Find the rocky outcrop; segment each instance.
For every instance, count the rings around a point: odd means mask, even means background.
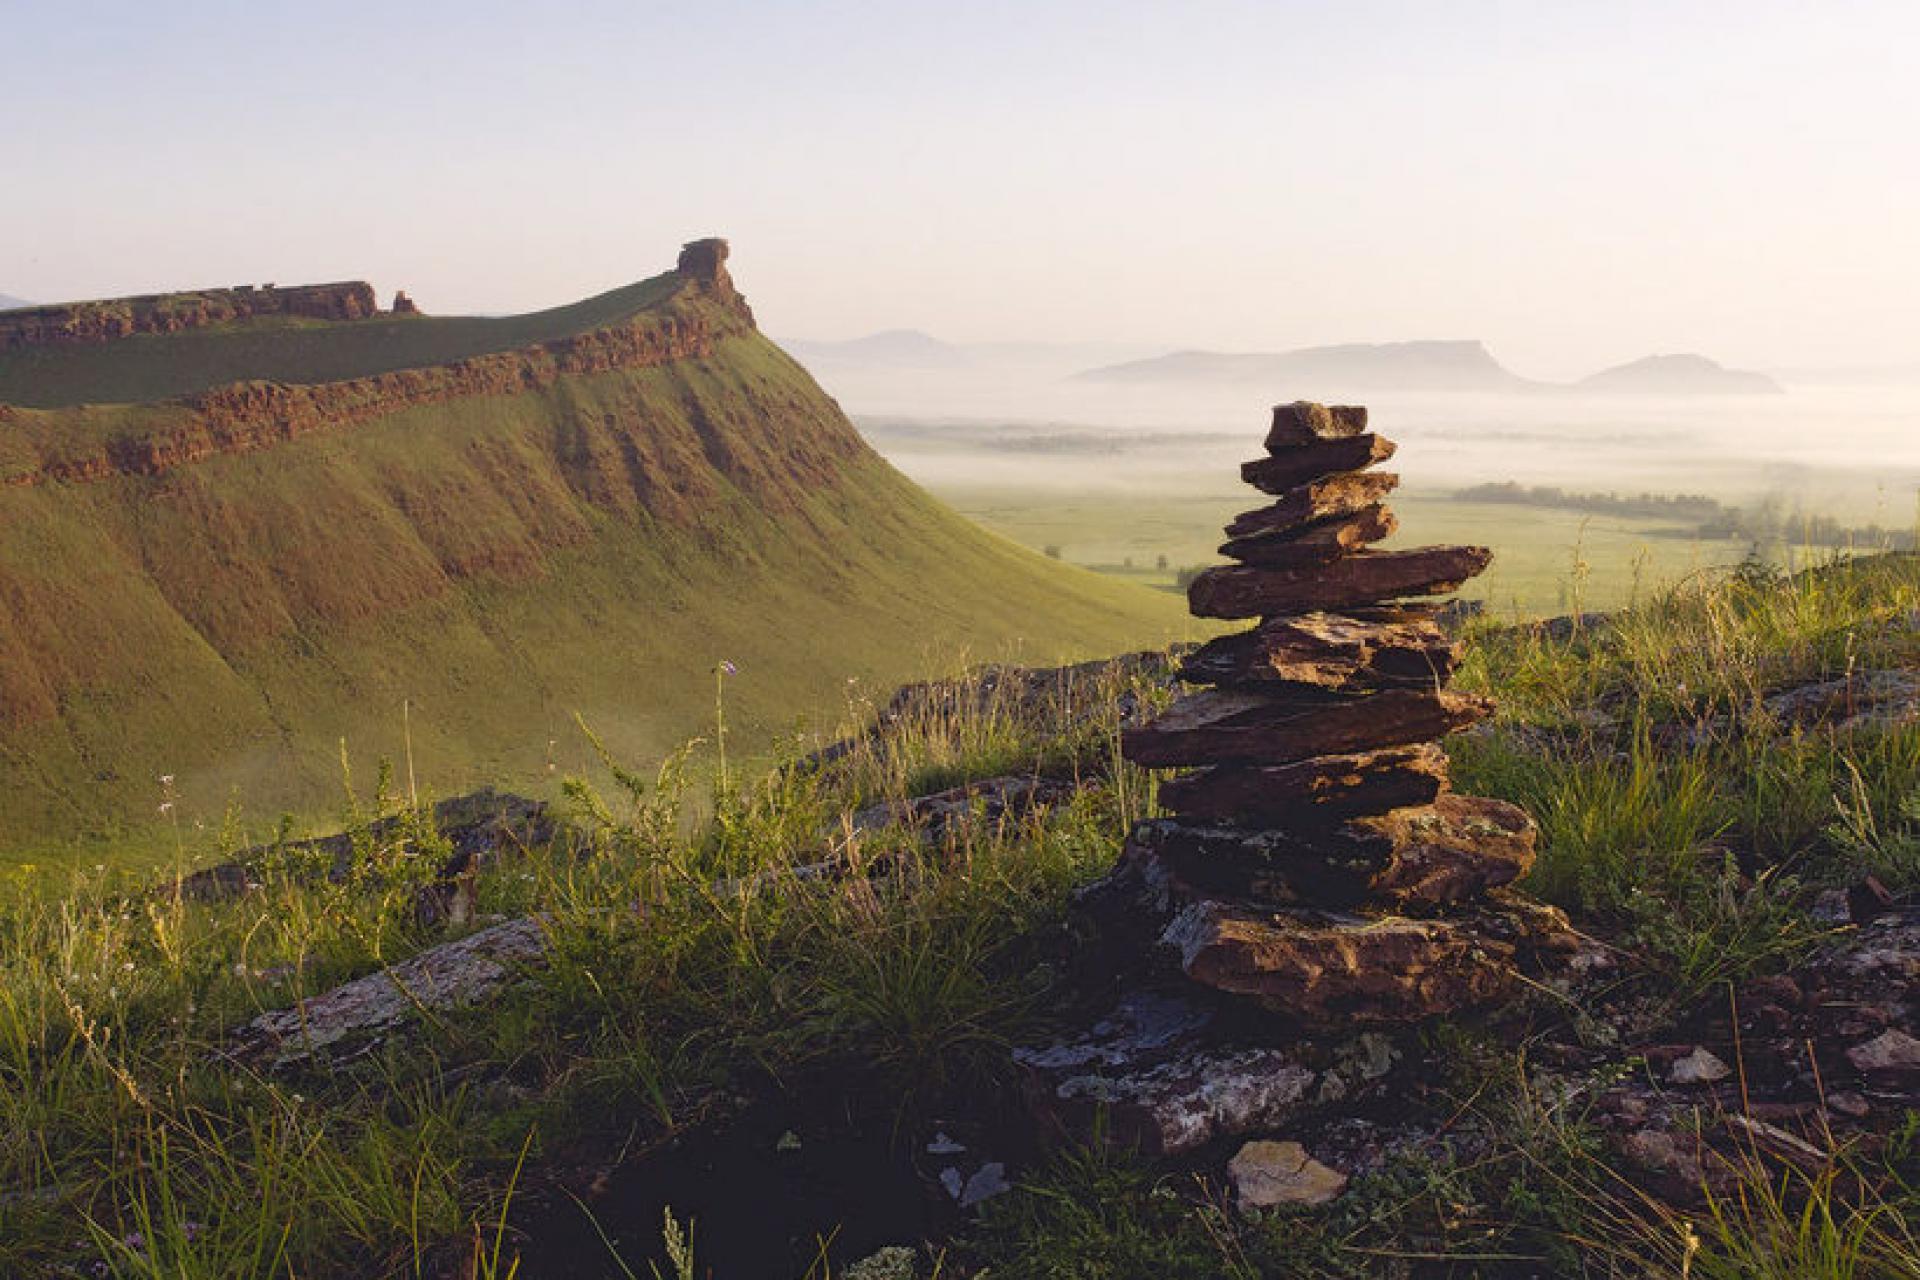
[[[218,455],[250,452],[321,431],[338,430],[415,407],[473,398],[510,396],[547,389],[564,377],[657,367],[711,356],[724,338],[752,330],[751,314],[743,304],[727,308],[668,306],[618,324],[515,350],[355,379],[309,385],[249,381],[220,387],[170,403],[148,429],[84,446],[71,442],[58,414],[16,411],[29,439],[37,437],[39,464],[6,476],[3,483],[26,486],[48,483],[83,484],[118,475],[156,475]],[[50,425],[42,433],[31,430],[39,421]]]
[[[171,333],[266,317],[289,317],[333,321],[359,321],[380,314],[376,297],[369,283],[355,281],[284,287],[271,284],[143,296],[43,306],[0,313],[0,350],[72,344],[97,344],[141,334]]]

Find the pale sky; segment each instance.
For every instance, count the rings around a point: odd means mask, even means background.
[[[404,286],[427,311],[515,311],[567,301],[663,270],[685,238],[728,235],[741,284],[775,335],[832,339],[906,325],[952,339],[1098,340],[1253,351],[1338,341],[1477,336],[1521,374],[1562,377],[1655,351],[1699,351],[1743,367],[1920,362],[1920,2],[1523,1],[1277,3],[638,3],[101,3],[0,0],[0,79],[12,99],[0,129],[0,292],[43,301],[246,281],[368,278],[385,294]]]

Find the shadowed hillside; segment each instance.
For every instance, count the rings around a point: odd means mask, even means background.
[[[410,750],[419,776],[445,788],[472,780],[527,785],[584,755],[577,710],[621,753],[657,757],[713,721],[716,663],[733,661],[725,714],[742,745],[762,744],[800,717],[836,714],[851,681],[893,681],[972,656],[1067,656],[1147,642],[1181,630],[1179,602],[1057,565],[980,531],[926,496],[871,452],[808,374],[760,334],[724,269],[724,243],[696,243],[675,272],[564,309],[499,320],[382,316],[338,322],[274,319],[0,355],[0,456],[0,850],[153,824],[161,774],[176,777],[182,812],[215,817],[236,791],[253,810],[337,805],[342,738],[363,765]]]

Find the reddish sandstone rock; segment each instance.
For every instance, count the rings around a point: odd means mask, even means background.
[[[1140,824],[1128,839],[1128,856],[1154,861],[1180,898],[1231,896],[1262,904],[1314,904],[1346,909],[1368,899],[1424,914],[1437,907],[1464,902],[1518,879],[1533,865],[1535,832],[1524,812],[1504,802],[1443,792],[1430,804],[1350,819],[1324,828],[1306,822],[1286,829],[1248,828],[1191,815]]]
[[[1231,540],[1219,548],[1220,554],[1263,568],[1290,569],[1326,564],[1362,547],[1390,536],[1397,527],[1397,520],[1384,505],[1375,504],[1349,516],[1332,518],[1290,533]]]
[[[1499,800],[1443,793],[1427,808],[1404,809],[1359,821],[1356,825],[1378,832],[1393,843],[1394,853],[1390,867],[1371,882],[1370,891],[1395,901],[1437,904],[1464,902],[1521,878],[1535,861],[1535,826],[1524,810]]]
[[[1265,444],[1269,452],[1277,453],[1292,447],[1359,436],[1367,430],[1368,410],[1360,406],[1330,406],[1301,401],[1274,407],[1272,422]]]
[[[1420,596],[1447,593],[1484,570],[1492,555],[1485,547],[1449,546],[1397,552],[1359,553],[1323,566],[1286,571],[1240,566],[1215,567],[1199,575],[1189,588],[1190,609],[1204,617],[1245,618],[1341,609],[1408,596]]]
[[[416,315],[420,314],[418,307],[404,290],[395,293],[391,309],[393,315]]]
[[[214,326],[258,317],[285,316],[334,321],[358,321],[378,314],[377,298],[370,285],[358,280],[281,288],[271,284],[129,297],[26,308],[8,312],[0,324],[0,349],[109,342],[137,334],[171,333]]]
[[[1372,694],[1349,696],[1321,694],[1282,698],[1242,691],[1210,690],[1182,697],[1153,722],[1123,731],[1122,746],[1126,758],[1145,767],[1191,766],[1224,763],[1284,764],[1312,757],[1398,746],[1436,739],[1491,715],[1492,702],[1476,696],[1428,690],[1394,689]]]
[[[1187,658],[1179,674],[1193,684],[1238,684],[1293,683],[1346,692],[1397,686],[1441,687],[1451,675],[1458,659],[1458,645],[1427,615],[1374,620],[1325,612],[1271,620],[1256,630],[1213,639]]]
[[[1285,448],[1264,458],[1241,464],[1241,475],[1244,482],[1266,493],[1280,495],[1292,488],[1335,474],[1357,471],[1390,458],[1396,451],[1396,443],[1375,434],[1364,434],[1347,438]]]
[[[1322,825],[1336,819],[1427,804],[1438,795],[1446,780],[1448,761],[1438,745],[1422,743],[1415,746],[1355,754],[1321,756],[1290,764],[1271,766],[1219,765],[1161,783],[1159,795],[1162,806],[1180,815],[1203,820],[1285,824]]]
[[[1199,901],[1180,912],[1161,937],[1176,952],[1186,976],[1216,990],[1247,997],[1308,1027],[1358,1027],[1410,1022],[1480,1006],[1508,992],[1515,978],[1512,947],[1447,921],[1381,916],[1366,917],[1297,910],[1263,912],[1212,901]]]
[[[1334,475],[1287,490],[1271,505],[1237,515],[1226,527],[1228,537],[1238,539],[1264,534],[1279,534],[1326,519],[1354,514],[1380,501],[1397,486],[1399,477],[1391,473],[1370,472]]]

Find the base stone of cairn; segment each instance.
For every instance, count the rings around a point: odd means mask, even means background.
[[[1080,907],[1115,953],[1132,959],[1142,981],[1093,1033],[1017,1054],[1039,1108],[1054,1125],[1084,1131],[1090,1107],[1148,1152],[1169,1153],[1278,1125],[1381,1079],[1398,1052],[1354,1047],[1432,1018],[1484,1009],[1575,956],[1581,941],[1558,911],[1502,890],[1533,864],[1535,829],[1525,812],[1506,802],[1452,793],[1441,738],[1491,715],[1490,700],[1447,690],[1459,649],[1439,624],[1436,598],[1486,569],[1487,549],[1449,545],[1388,552],[1370,549],[1397,526],[1382,501],[1399,477],[1366,469],[1393,456],[1394,444],[1368,431],[1366,409],[1299,403],[1276,408],[1264,458],[1243,465],[1243,479],[1275,500],[1232,521],[1220,553],[1236,562],[1204,571],[1190,586],[1190,608],[1201,617],[1258,620],[1252,629],[1212,640],[1186,658],[1180,677],[1200,688],[1122,736],[1123,755],[1140,766],[1187,770],[1161,784],[1162,816],[1136,825],[1112,874],[1083,893]],[[1161,1012],[1161,1035],[1123,1035],[1140,1001]]]

